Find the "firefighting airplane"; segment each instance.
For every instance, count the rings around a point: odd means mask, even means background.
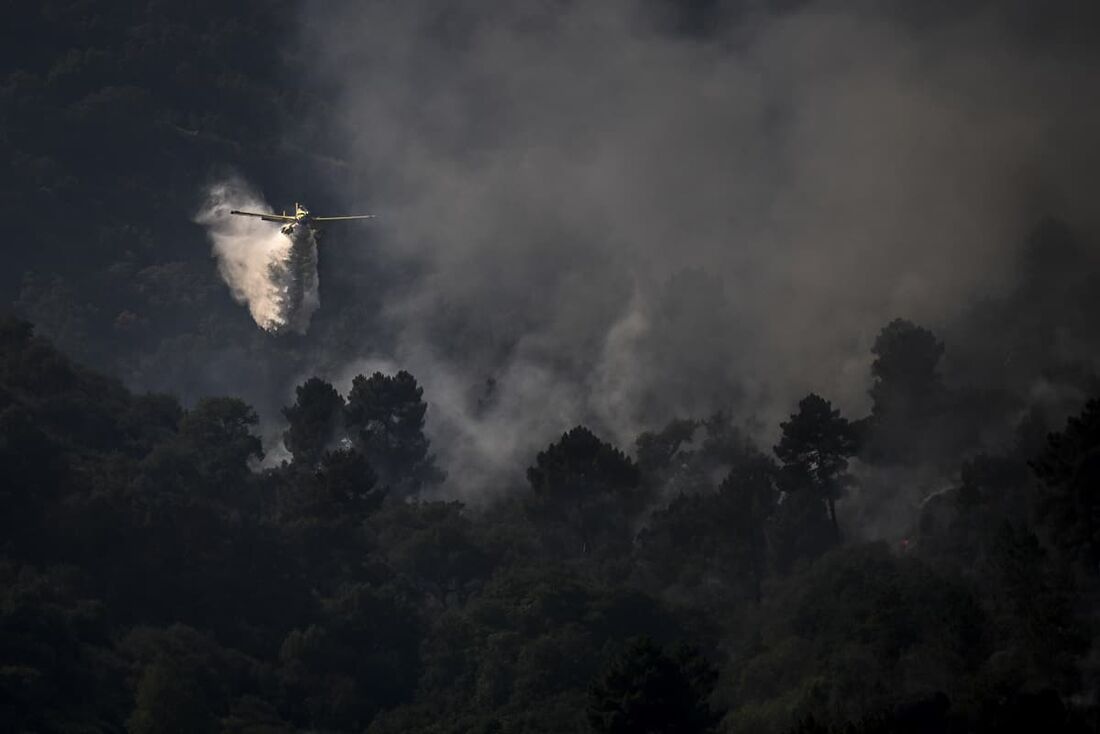
[[[284,210],[282,214],[252,212],[233,210],[229,214],[236,215],[258,217],[265,221],[283,223],[282,233],[290,235],[296,226],[305,225],[316,230],[320,224],[336,221],[361,220],[377,217],[373,214],[344,216],[319,217],[314,216],[301,204],[295,203],[295,215],[287,215]]]

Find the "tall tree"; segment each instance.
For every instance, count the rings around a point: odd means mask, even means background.
[[[781,423],[782,436],[774,451],[781,461],[785,486],[790,491],[812,493],[826,505],[835,536],[839,541],[840,533],[835,508],[836,501],[843,493],[850,478],[846,473],[849,458],[856,452],[857,444],[851,425],[828,401],[812,393],[798,403],[799,412],[792,414],[789,421]]]
[[[337,438],[343,424],[345,401],[331,384],[314,376],[297,387],[295,403],[282,409],[289,425],[283,435],[284,444],[294,457],[295,461],[312,466],[319,462],[323,453]]]
[[[537,455],[535,465],[527,469],[527,478],[535,493],[536,509],[540,518],[576,536],[575,551],[587,556],[594,543],[603,546],[622,546],[629,543],[630,517],[641,508],[640,475],[634,462],[612,445],[604,442],[584,426],[577,426]]]
[[[880,415],[895,411],[912,412],[926,408],[928,399],[935,396],[942,387],[938,366],[945,350],[944,344],[930,331],[904,319],[895,319],[882,329],[871,350],[875,357],[871,369],[874,382],[870,391],[873,402],[873,414]]]
[[[443,474],[435,465],[433,456],[429,455],[430,441],[423,432],[427,405],[423,399],[423,390],[412,375],[404,370],[393,376],[388,376],[376,371],[369,379],[361,375],[354,377],[345,412],[346,427],[353,443],[366,457],[382,482],[402,494],[414,494],[424,483],[442,482]]]
[[[946,393],[939,370],[939,363],[944,353],[944,344],[929,330],[903,319],[895,319],[882,329],[872,348],[874,359],[871,369],[873,382],[869,392],[872,400],[872,410],[868,428],[870,433],[867,452],[871,459],[889,462],[911,462],[923,455],[922,444],[929,440],[928,423],[942,411]]]

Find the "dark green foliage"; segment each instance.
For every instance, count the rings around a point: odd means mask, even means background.
[[[399,731],[414,728],[438,731],[476,731],[484,727],[501,726],[503,731],[573,732],[584,726],[585,691],[597,673],[604,651],[618,650],[630,636],[649,635],[665,641],[678,632],[676,621],[649,596],[620,587],[603,585],[544,560],[536,564],[516,564],[499,570],[465,605],[450,605],[426,641],[421,703],[386,718],[382,731]]]
[[[391,377],[376,371],[370,378],[359,375],[354,378],[347,400],[345,422],[349,438],[371,463],[383,484],[403,495],[415,492],[424,484],[441,482],[444,475],[435,467],[434,459],[429,453],[430,443],[423,431],[427,405],[422,398],[423,390],[409,372],[401,371]]]
[[[961,465],[958,480],[926,502],[914,542],[895,553],[882,544],[836,543],[830,505],[843,502],[853,429],[826,401],[811,395],[783,427],[776,462],[760,452],[726,415],[676,423],[638,440],[640,465],[581,426],[540,452],[527,472],[530,488],[481,508],[404,498],[432,466],[424,431],[426,402],[408,374],[357,379],[346,407],[342,442],[339,393],[319,380],[305,384],[288,415],[296,461],[258,472],[257,414],[241,400],[210,397],[185,410],[169,396],[138,396],[72,363],[20,322],[0,323],[0,470],[4,533],[0,546],[0,726],[13,731],[437,732],[704,731],[900,733],[1011,731],[1014,726],[1078,732],[1091,712],[1074,698],[1090,676],[1086,657],[1095,619],[1082,600],[1093,593],[1087,518],[1093,403],[1036,460],[1041,490],[1018,455],[979,454]],[[684,651],[682,640],[707,650],[710,663]]]
[[[1062,700],[1054,690],[1048,688],[1034,692],[1013,693],[998,700],[987,702],[982,713],[981,721],[976,729],[981,734],[1024,734],[1037,731],[1056,732],[1060,734],[1083,734],[1095,730],[1095,726],[1088,726],[1079,714],[1068,710]]]
[[[886,463],[897,462],[905,463],[927,458],[938,446],[937,437],[929,434],[933,424],[946,407],[947,395],[939,370],[939,363],[945,351],[944,344],[930,331],[906,320],[896,318],[880,332],[872,348],[875,358],[871,369],[873,381],[870,391],[872,407],[865,452],[869,458]]]
[[[758,453],[739,460],[716,490],[680,495],[652,514],[637,539],[638,574],[656,589],[688,591],[701,602],[710,599],[719,604],[734,602],[747,598],[760,602],[762,586],[770,565],[769,546],[772,518],[778,506],[777,469],[773,461]]]
[[[126,665],[110,647],[111,628],[109,611],[100,600],[86,595],[87,578],[74,568],[37,568],[0,559],[0,669],[0,721],[8,731],[44,731],[85,725],[94,730],[108,730],[120,723],[130,709],[130,697],[125,687]]]
[[[492,573],[493,565],[489,551],[477,534],[477,530],[459,502],[430,502],[403,503],[393,502],[372,518],[370,526],[380,545],[387,549],[387,559],[395,570],[416,581],[422,591],[445,607],[464,600]]]
[[[831,522],[827,506],[816,494],[807,491],[799,492],[785,492],[774,514],[772,534],[773,565],[778,572],[787,573],[816,559],[837,544],[837,528]]]
[[[283,409],[283,414],[289,425],[283,436],[284,444],[298,462],[311,466],[319,462],[323,453],[338,437],[343,424],[344,400],[332,385],[315,377],[296,387],[296,403]]]
[[[930,497],[922,504],[915,541],[920,545],[922,556],[944,565],[964,569],[980,568],[991,555],[999,533],[1006,524],[1020,526],[1032,521],[1036,497],[1035,482],[1022,459],[1010,457],[981,454],[966,462],[960,468],[960,484]]]
[[[993,583],[993,609],[1003,649],[998,656],[997,673],[1006,677],[1010,687],[1031,690],[1053,685],[1065,690],[1075,688],[1077,674],[1075,660],[1089,645],[1072,605],[1073,594],[1072,581],[1051,562],[1036,536],[1029,531],[1004,524],[995,536],[988,564]]]
[[[418,649],[421,632],[417,615],[393,590],[358,584],[341,588],[334,597],[322,600],[319,620],[309,626],[290,631],[280,647],[281,682],[298,704],[288,713],[301,725],[312,724],[329,730],[361,731],[380,708],[390,708],[411,697],[417,679],[419,663]]]
[[[846,473],[849,458],[857,451],[856,438],[850,423],[833,409],[830,402],[812,393],[799,402],[799,411],[791,416],[790,420],[781,424],[782,436],[774,451],[782,463],[783,487],[787,492],[811,494],[826,507],[837,541],[840,533],[834,504],[843,494],[850,479]]]
[[[384,492],[376,489],[377,480],[372,468],[363,455],[350,450],[324,452],[317,475],[324,498],[324,506],[316,508],[318,513],[360,522],[381,504]]]
[[[563,435],[558,443],[553,443],[536,457],[536,464],[527,470],[527,478],[536,493],[572,499],[579,499],[589,492],[591,486],[597,487],[598,491],[627,493],[638,486],[639,476],[634,463],[619,450],[601,440],[585,427],[578,426]]]
[[[283,42],[326,22],[325,7],[297,2],[53,0],[5,4],[0,31],[0,212],[6,244],[0,279],[7,301],[63,349],[121,379],[106,378],[70,360],[23,322],[0,317],[0,732],[414,732],[553,733],[596,731],[692,731],[892,734],[1095,731],[1100,570],[1099,407],[1095,399],[1047,443],[1046,433],[1100,388],[1096,365],[1100,285],[1093,241],[1057,220],[1044,220],[1029,236],[1007,296],[973,301],[930,330],[899,318],[874,340],[869,415],[846,426],[825,401],[812,401],[785,425],[776,465],[749,440],[777,429],[717,408],[763,405],[744,384],[755,333],[790,321],[739,307],[719,272],[687,268],[651,293],[641,277],[647,328],[632,352],[662,383],[635,415],[690,415],[637,438],[635,460],[579,427],[537,456],[526,488],[503,479],[470,504],[422,499],[449,495],[427,439],[428,401],[410,374],[359,376],[349,390],[313,378],[300,387],[282,425],[271,406],[302,371],[330,359],[387,353],[393,342],[376,321],[414,275],[370,245],[345,249],[335,230],[320,255],[325,302],[307,338],[262,335],[221,284],[202,233],[191,220],[199,188],[231,163],[280,206],[308,190],[319,211],[371,186],[347,174],[342,137],[327,124],[340,93],[304,71],[312,64]],[[471,333],[509,350],[532,322],[457,309],[447,347],[461,350]],[[707,44],[707,28],[736,20],[738,2],[642,3]],[[847,520],[868,501],[867,471],[883,471],[881,501],[907,517],[893,528]],[[261,470],[260,420],[283,437],[295,461]],[[425,31],[462,46],[465,19],[443,7]],[[490,378],[476,418],[492,415],[507,393]],[[504,278],[525,299],[557,306],[523,277]],[[247,395],[199,399],[234,375]],[[859,444],[859,480],[845,495],[852,444]],[[581,375],[589,356],[551,354]],[[535,41],[550,4],[529,19]],[[709,662],[682,650],[683,639],[706,651]],[[123,384],[173,393],[133,395]]]
[[[945,352],[945,344],[931,331],[906,320],[895,319],[880,332],[872,348],[875,358],[871,370],[873,381],[869,392],[872,400],[871,415],[857,424],[863,460],[882,466],[908,467],[935,466],[947,474],[960,462],[977,451],[993,449],[1004,437],[990,433],[992,427],[1000,429],[1011,424],[1024,406],[1020,397],[991,383],[948,387],[940,373],[940,364]],[[1002,370],[1012,362],[1012,354],[1001,354],[995,369]]]
[[[528,467],[527,478],[535,494],[534,509],[556,551],[567,556],[587,556],[595,550],[602,554],[625,552],[631,541],[630,522],[634,514],[641,510],[644,498],[640,488],[640,476],[635,463],[610,444],[602,441],[585,427],[578,425],[537,455],[534,466]]]
[[[768,730],[778,722],[792,722],[811,714],[819,721],[831,725],[866,718],[924,692],[956,686],[961,678],[976,671],[987,650],[983,634],[985,618],[975,595],[961,582],[942,576],[919,560],[894,558],[883,544],[837,549],[797,576],[762,609],[761,638],[736,670],[730,671],[733,696],[740,705],[732,718],[745,729]]]
[[[316,522],[328,526],[350,523],[360,523],[381,505],[386,491],[377,487],[377,478],[371,466],[363,455],[351,449],[324,452],[319,458],[316,468],[303,471],[288,472],[289,483],[279,489],[279,517],[285,523]]]
[[[728,510],[730,517],[729,533],[736,540],[738,564],[748,581],[755,601],[759,603],[762,597],[762,585],[768,570],[769,530],[778,502],[777,479],[778,473],[773,462],[761,455],[755,459],[737,463],[719,488],[719,496]]]
[[[873,415],[880,416],[894,414],[911,415],[934,406],[935,400],[942,388],[942,382],[938,368],[945,349],[944,344],[930,331],[903,319],[895,319],[880,332],[871,350],[875,357],[871,370],[874,381],[870,391],[873,402]]]
[[[693,493],[713,490],[736,464],[753,461],[761,453],[756,445],[728,415],[722,412],[717,412],[702,420],[672,420],[662,431],[642,433],[636,440],[636,451],[644,488],[650,495],[662,493],[666,494]]]
[[[200,689],[183,671],[163,663],[154,663],[143,671],[136,688],[134,710],[127,722],[127,730],[133,734],[183,734],[187,732],[212,733],[216,731],[216,718],[206,702]]]
[[[235,398],[204,398],[190,411],[185,414],[180,423],[178,437],[179,446],[194,458],[202,482],[212,495],[229,491],[237,491],[251,480],[248,462],[263,458],[262,442],[253,432],[259,421],[254,409]]]
[[[604,734],[655,734],[659,733],[700,734],[711,730],[720,717],[709,706],[708,699],[717,676],[716,671],[693,651],[682,647],[670,656],[650,639],[642,637],[631,640],[623,651],[609,661],[589,691],[587,717],[592,730]]]
[[[1049,528],[1053,542],[1092,575],[1100,575],[1100,399],[1088,401],[1080,416],[1070,417],[1063,431],[1050,435],[1046,449],[1034,462],[1033,467],[1046,486],[1046,492],[1040,502],[1040,511],[1043,521]]]
[[[829,725],[822,720],[810,715],[788,730],[786,734],[943,734],[966,731],[965,723],[950,716],[950,701],[943,692],[938,691],[898,705],[889,710],[864,717],[857,721]]]

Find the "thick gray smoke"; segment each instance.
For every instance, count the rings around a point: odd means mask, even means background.
[[[312,316],[319,306],[317,263],[317,245],[313,231],[308,227],[296,226],[289,235],[282,232],[279,225],[254,218],[229,215],[232,209],[266,213],[273,211],[260,196],[238,179],[215,183],[208,188],[206,201],[194,220],[207,228],[220,273],[237,301],[247,306],[257,325],[271,333],[307,333]]]
[[[322,4],[307,9],[303,26],[316,80],[332,93],[324,122],[367,190],[348,189],[349,207],[366,196],[388,215],[372,258],[411,262],[416,275],[388,293],[385,319],[397,342],[382,353],[347,355],[348,376],[373,360],[389,360],[417,374],[431,403],[429,426],[455,485],[471,492],[484,486],[486,467],[525,467],[535,449],[581,420],[627,447],[636,433],[671,418],[725,408],[772,431],[803,394],[817,390],[855,418],[866,412],[871,344],[880,327],[900,315],[940,331],[970,306],[1014,288],[1023,236],[1040,215],[1051,211],[1091,226],[1099,147],[1092,144],[1098,116],[1079,94],[1095,80],[1092,56],[1071,45],[1029,45],[992,9],[912,22],[875,10],[858,12],[825,2],[805,2],[792,11],[743,12],[702,37],[676,32],[654,8],[677,5],[657,2],[411,2]]]

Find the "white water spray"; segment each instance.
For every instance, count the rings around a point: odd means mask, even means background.
[[[246,304],[257,325],[271,333],[306,333],[313,314],[319,306],[317,266],[317,244],[314,233],[308,226],[295,226],[289,235],[283,233],[278,225],[255,218],[231,216],[231,209],[271,212],[269,205],[242,181],[230,179],[210,186],[205,203],[195,217],[196,222],[206,227],[221,276],[238,302]]]

